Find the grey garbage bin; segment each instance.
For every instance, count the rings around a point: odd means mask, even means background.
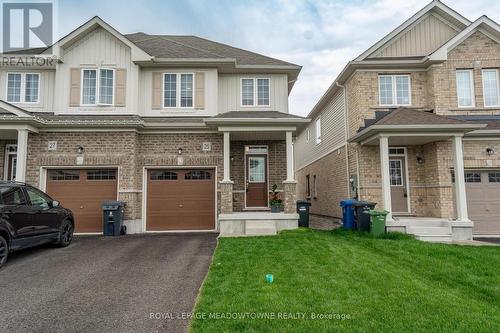
[[[296,202],[297,208],[297,212],[299,215],[299,227],[304,227],[308,228],[309,226],[309,208],[312,204],[308,201],[304,200],[299,200]]]
[[[119,201],[108,201],[102,203],[103,217],[103,236],[118,236],[126,232],[125,226],[123,224],[123,219],[125,202]]]
[[[365,201],[354,201],[353,203],[355,214],[356,224],[358,231],[363,231],[370,232],[370,218],[369,211],[375,209],[376,203]]]

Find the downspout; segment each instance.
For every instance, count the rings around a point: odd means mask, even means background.
[[[349,163],[348,143],[347,141],[349,137],[348,114],[347,88],[343,85],[339,84],[336,80],[335,85],[343,89],[344,109],[344,117],[345,119],[344,124],[345,130],[344,128],[345,138],[345,157],[346,163],[347,185],[347,195],[349,199],[351,196],[351,191]]]

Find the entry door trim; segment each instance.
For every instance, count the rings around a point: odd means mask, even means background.
[[[411,213],[411,199],[410,184],[409,180],[408,163],[408,152],[407,147],[393,146],[389,146],[389,149],[403,149],[405,153],[401,154],[389,154],[389,161],[391,158],[396,159],[400,159],[404,161],[404,170],[405,174],[404,181],[406,185],[407,197],[407,208],[408,208],[407,212],[392,212],[393,214],[396,213],[400,213],[407,214]],[[392,206],[391,209],[392,211]]]
[[[218,166],[187,166],[183,165],[171,166],[158,166],[143,166],[142,193],[142,204],[141,213],[142,217],[141,230],[142,233],[171,233],[210,232],[215,232],[219,230],[218,212],[218,194],[217,196],[218,188]],[[201,169],[206,169],[214,171],[214,177],[215,205],[214,212],[215,218],[214,229],[210,230],[173,230],[151,231],[147,231],[147,192],[148,170],[157,170],[159,169],[178,169],[182,170]]]
[[[270,182],[269,177],[269,149],[268,145],[245,145],[244,148],[244,189],[245,187],[244,194],[244,205],[245,209],[251,210],[253,209],[257,210],[262,209],[269,209],[269,193],[270,185],[269,187]],[[261,207],[248,207],[247,204],[246,181],[247,183],[247,157],[248,155],[262,156],[266,155],[266,205]],[[247,153],[250,147],[258,147],[266,147],[266,152],[259,153],[255,153],[251,152]]]
[[[10,156],[14,156],[17,160],[17,144],[7,144],[5,145],[4,158],[3,179],[6,180],[11,180],[13,179],[8,179],[9,169],[11,166],[10,160]],[[16,151],[15,152],[11,152],[9,148],[13,148],[11,147],[16,147]],[[15,172],[11,176],[15,177]],[[12,172],[14,172],[15,171],[13,169]]]

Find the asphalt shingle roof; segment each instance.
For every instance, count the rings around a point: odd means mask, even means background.
[[[216,115],[211,118],[262,118],[283,119],[305,119],[305,118],[295,115],[287,113],[276,111],[232,111]]]

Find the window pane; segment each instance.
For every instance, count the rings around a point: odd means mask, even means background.
[[[39,88],[39,74],[26,74],[26,78],[25,97],[25,102],[35,103],[38,102]]]
[[[8,77],[7,102],[20,102],[21,100],[21,74],[15,74],[11,73],[7,75],[9,76]]]
[[[26,203],[25,200],[24,196],[21,189],[18,187],[0,187],[1,202],[5,205],[21,205]]]
[[[28,188],[27,191],[32,206],[38,206],[45,207],[49,207],[49,199],[44,196],[40,193]]]
[[[49,179],[55,181],[64,181],[79,180],[79,176],[80,172],[79,170],[50,170],[49,173]]]
[[[185,179],[188,180],[210,180],[211,178],[211,174],[209,171],[199,170],[193,170],[195,171],[190,171],[185,174]]]
[[[500,172],[495,172],[491,173],[488,173],[489,182],[492,183],[500,183]]]
[[[269,79],[257,79],[257,92],[258,96],[257,97],[258,105],[269,105]]]
[[[114,83],[113,70],[107,69],[101,69],[100,72],[100,84],[99,91],[100,89],[99,99],[99,103],[102,104],[106,104],[110,105],[113,104],[113,85]]]
[[[253,79],[242,79],[242,105],[246,106],[250,106],[254,105],[254,83]]]
[[[392,105],[393,103],[393,96],[392,77],[388,76],[379,76],[379,88],[380,100],[380,104],[385,105]]]
[[[397,104],[400,105],[406,105],[410,104],[410,100],[409,81],[409,77],[407,76],[396,76],[396,86]]]
[[[96,104],[96,82],[97,71],[95,70],[83,70],[83,74],[82,97],[82,104]]]
[[[316,129],[316,143],[318,144],[320,143],[322,139],[321,132],[321,119],[318,119],[315,124],[316,126],[315,131]]]
[[[181,107],[192,107],[193,105],[193,75],[191,74],[181,74]]]
[[[104,170],[88,170],[87,173],[87,180],[116,180],[116,170],[112,170],[106,169]]]
[[[150,175],[150,179],[153,180],[177,180],[177,174],[176,172],[166,171],[152,171]]]
[[[483,74],[483,86],[484,98],[485,106],[495,106],[499,105],[498,84],[498,74],[496,70],[484,70],[482,74]]]
[[[481,177],[480,173],[476,173],[466,172],[465,175],[465,181],[468,183],[481,183]]]
[[[390,172],[390,181],[392,186],[401,186],[403,185],[402,181],[402,164],[400,160],[391,160],[390,162],[389,160]]]
[[[249,166],[249,182],[265,182],[265,157],[260,157],[254,156],[248,158]]]
[[[469,106],[473,106],[473,99],[472,72],[470,71],[456,71],[457,92],[458,102],[458,106],[464,107]]]
[[[177,75],[175,74],[165,74],[164,79],[164,107],[176,107],[177,81]]]

